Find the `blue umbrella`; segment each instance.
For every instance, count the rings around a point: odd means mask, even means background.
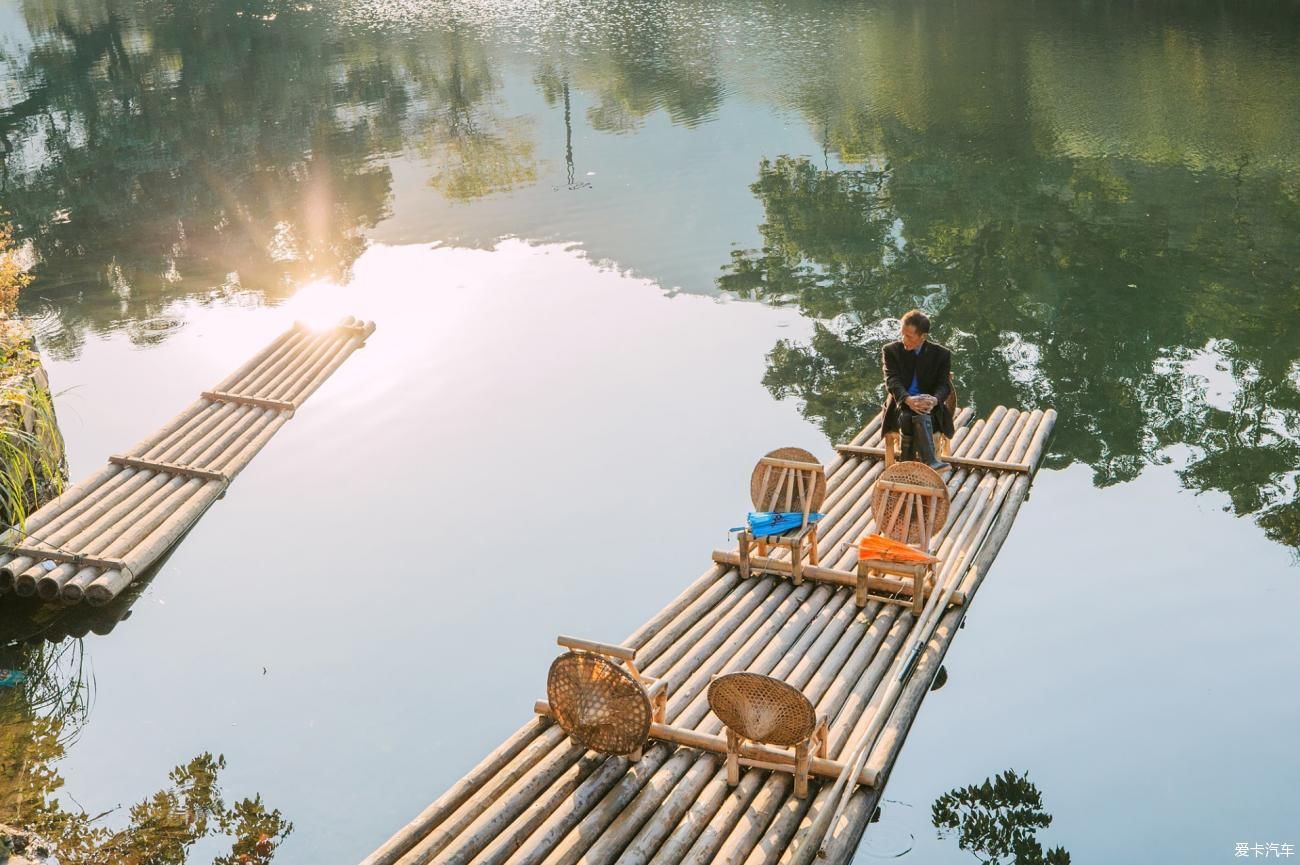
[[[802,524],[803,518],[802,512],[750,512],[747,518],[747,523],[750,533],[756,537],[764,537],[781,534],[792,529],[797,528]],[[822,518],[822,514],[814,512],[808,515],[808,522],[814,522]],[[746,527],[733,527],[730,531],[739,531]]]

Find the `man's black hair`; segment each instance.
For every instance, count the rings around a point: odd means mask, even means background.
[[[923,312],[918,309],[913,309],[902,315],[901,324],[904,326],[913,326],[920,334],[928,334],[930,330],[930,320]]]

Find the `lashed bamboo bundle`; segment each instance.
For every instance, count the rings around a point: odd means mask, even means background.
[[[224,492],[231,481],[305,401],[374,331],[375,325],[349,317],[333,328],[321,332],[295,325],[164,426],[125,453],[112,456],[105,468],[74,486],[30,516],[22,527],[9,530],[0,540],[7,552],[0,559],[0,589],[70,603],[107,604],[162,556]]]
[[[728,788],[721,756],[652,740],[639,762],[592,753],[572,744],[557,726],[535,721],[526,725],[361,864],[366,865],[418,865],[431,862],[560,865],[575,863],[779,862],[792,859],[817,815],[835,808],[829,782],[807,800],[794,798],[792,775],[755,768],[745,771],[738,786]],[[831,720],[831,757],[844,762],[858,745],[864,755],[841,819],[824,840],[832,862],[847,861],[880,796],[880,788],[965,609],[936,602],[922,652],[911,609],[873,602],[859,611],[851,588],[809,581],[795,588],[788,578],[769,575],[741,581],[735,568],[724,564],[712,568],[623,644],[638,648],[638,668],[669,683],[668,723],[714,735],[722,728],[708,708],[704,692],[713,674],[745,669],[778,677],[800,689]],[[934,540],[942,565],[937,585],[970,600],[1005,538],[1028,489],[1030,474],[994,465],[1037,466],[1056,415],[1053,411],[1024,413],[1000,407],[969,426],[970,410],[963,411],[950,450],[958,459],[946,477],[951,499],[948,522]],[[829,492],[821,525],[824,568],[852,570],[857,553],[854,541],[875,530],[869,492],[883,465],[871,455],[846,451],[827,467]],[[877,420],[851,442],[860,449],[880,444]],[[904,665],[912,675],[896,677]]]

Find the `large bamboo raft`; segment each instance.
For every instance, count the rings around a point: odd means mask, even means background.
[[[0,591],[72,603],[107,604],[160,559],[220,496],[230,483],[315,390],[358,348],[376,326],[349,317],[332,329],[318,331],[295,325],[151,436],[123,454],[113,455],[103,470],[71,487],[0,538]]]
[[[848,580],[834,581],[834,572],[851,572],[858,554],[852,542],[875,529],[870,492],[882,469],[879,418],[860,432],[827,467],[826,517],[820,524],[824,579],[805,579],[801,585],[771,573],[742,580],[729,553],[625,641],[644,674],[668,681],[667,724],[716,738],[722,726],[704,696],[712,676],[741,669],[774,676],[798,688],[831,723],[829,757],[843,761],[866,733],[872,743],[848,806],[823,840],[828,863],[847,863],[876,807],[886,778],[971,600],[1013,524],[1054,423],[1054,410],[1022,412],[1001,407],[971,425],[971,410],[960,412],[946,481],[952,504],[945,528],[935,537],[939,556],[953,565],[957,604],[944,607],[900,692],[891,671],[899,669],[917,620],[909,606],[872,601],[860,609]],[[529,865],[573,865],[577,863],[769,863],[809,860],[819,841],[809,842],[819,813],[825,822],[834,811],[831,782],[815,779],[808,798],[797,798],[791,773],[751,767],[729,788],[721,754],[652,738],[639,761],[599,754],[574,744],[559,726],[541,716],[526,724],[364,861],[361,865],[419,865],[430,862]]]

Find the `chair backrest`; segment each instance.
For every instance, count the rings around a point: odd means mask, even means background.
[[[648,740],[653,714],[651,700],[644,687],[630,672],[602,655],[584,651],[570,651],[556,658],[548,672],[547,695],[552,713],[563,730],[589,749],[607,753],[626,755],[638,750]]]
[[[824,502],[826,494],[826,478],[824,468],[811,453],[800,448],[786,447],[772,451],[759,460],[751,476],[751,500],[756,511],[800,512],[803,516],[802,526],[807,526],[809,514],[819,509]]]
[[[806,696],[790,685],[772,677],[750,672],[735,672],[715,677],[709,685],[707,696],[710,707],[725,725],[740,736],[751,741],[790,747],[807,741],[816,728],[817,721],[814,708]]]
[[[933,537],[945,524],[949,508],[949,493],[941,476],[934,470],[917,461],[895,463],[885,469],[872,488],[872,509],[878,534],[928,551]]]

